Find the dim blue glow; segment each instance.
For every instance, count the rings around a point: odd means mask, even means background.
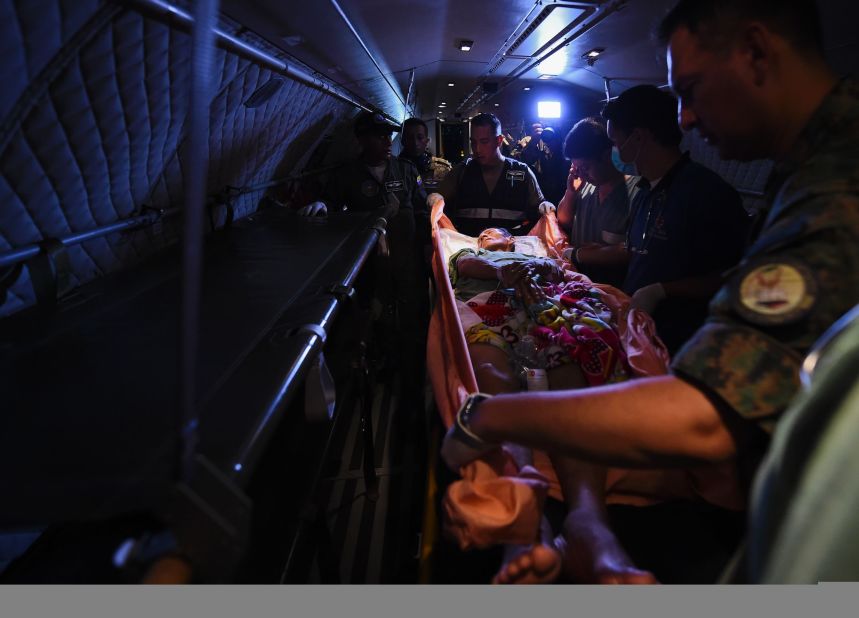
[[[539,118],[555,118],[553,119],[561,118],[561,103],[558,101],[539,101],[537,108],[537,114]]]

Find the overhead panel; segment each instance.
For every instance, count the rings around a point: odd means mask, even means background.
[[[537,25],[532,29],[528,27],[507,52],[522,56],[533,56],[562,35],[562,31],[568,31],[568,26],[574,23],[580,23],[584,16],[593,12],[593,7],[575,6],[566,6],[558,4],[547,6],[534,21]]]

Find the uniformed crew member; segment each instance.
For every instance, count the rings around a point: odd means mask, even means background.
[[[607,122],[607,135],[613,141],[622,161],[633,164],[641,178],[638,192],[631,204],[631,218],[626,241],[628,269],[621,287],[632,299],[633,306],[653,315],[657,332],[673,355],[705,321],[709,302],[722,284],[721,273],[738,264],[747,243],[751,221],[738,192],[715,172],[690,159],[679,147],[682,137],[676,118],[677,101],[672,95],[651,85],[640,85],[627,90],[606,105],[602,113]]]
[[[659,35],[668,44],[669,81],[678,96],[681,127],[695,129],[726,158],[749,160],[771,157],[777,162],[768,191],[770,207],[763,229],[712,302],[708,321],[673,359],[671,375],[632,381],[621,385],[568,392],[527,393],[498,396],[485,400],[473,395],[467,402],[470,416],[460,417],[446,437],[442,453],[453,469],[477,456],[489,444],[511,441],[602,464],[629,467],[660,467],[733,460],[747,473],[754,470],[768,443],[768,436],[799,388],[799,371],[803,356],[823,331],[859,302],[859,85],[851,79],[839,80],[825,63],[818,11],[814,0],[680,0],[661,22]]]
[[[437,190],[438,185],[451,170],[453,166],[446,160],[432,155],[427,148],[430,142],[426,123],[421,119],[412,117],[407,119],[403,122],[401,136],[402,150],[398,157],[414,164],[419,171],[425,193],[431,193]]]
[[[545,201],[533,171],[525,164],[503,156],[500,149],[502,141],[501,124],[493,114],[483,113],[472,118],[470,142],[473,156],[455,167],[442,182],[437,190],[446,200],[446,213],[453,221],[458,231],[476,237],[486,228],[505,227],[515,235],[526,234],[543,213],[556,207]]]
[[[421,372],[422,359],[412,359],[413,354],[420,357],[425,342],[428,311],[427,278],[423,263],[424,250],[430,239],[430,232],[425,193],[418,183],[418,170],[410,161],[391,157],[392,133],[401,129],[378,114],[363,112],[355,118],[354,131],[361,147],[360,156],[332,174],[324,192],[324,201],[308,205],[300,211],[303,216],[323,216],[330,210],[371,211],[386,205],[393,205],[396,209],[396,215],[386,223],[386,237],[390,254],[389,259],[377,260],[376,267],[379,272],[388,274],[378,279],[380,288],[390,286],[397,315],[397,331],[403,356],[403,375]]]

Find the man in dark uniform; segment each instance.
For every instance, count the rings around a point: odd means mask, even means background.
[[[678,148],[682,137],[676,118],[677,99],[649,84],[631,88],[606,105],[602,113],[607,122],[607,134],[617,148],[622,161],[633,164],[641,177],[640,190],[633,201],[626,243],[629,264],[622,290],[632,297],[634,306],[651,314],[655,320],[657,331],[672,355],[705,322],[709,302],[721,285],[721,273],[738,263],[746,246],[751,220],[743,207],[739,194],[715,172],[691,160]]]
[[[437,191],[446,199],[446,213],[453,221],[458,231],[476,237],[485,229],[497,227],[506,228],[515,235],[525,234],[537,221],[542,214],[555,206],[545,201],[533,171],[525,164],[503,156],[500,149],[503,138],[501,134],[501,124],[494,115],[484,113],[472,118],[470,140],[473,156],[455,167],[442,182]]]
[[[825,63],[818,11],[813,0],[681,0],[661,23],[660,38],[668,43],[669,79],[679,98],[681,127],[697,130],[727,158],[750,160],[773,156],[777,164],[768,189],[770,209],[762,230],[711,303],[708,321],[673,359],[671,375],[635,380],[620,387],[588,389],[574,392],[504,395],[481,401],[473,396],[446,438],[442,453],[454,469],[496,443],[512,441],[587,461],[618,466],[650,467],[734,461],[747,482],[766,449],[771,432],[799,388],[799,365],[815,339],[859,301],[859,86],[851,79],[839,81]],[[570,548],[590,553],[596,570],[606,546],[618,548],[618,543],[598,509],[588,533],[600,542],[571,539]],[[526,554],[517,564],[523,574],[533,570]],[[623,576],[623,564],[611,568]]]
[[[403,122],[401,136],[402,150],[399,157],[413,163],[419,171],[424,190],[428,193],[436,191],[439,184],[452,168],[451,164],[445,159],[433,156],[427,148],[430,142],[426,123],[418,118],[408,118]]]
[[[355,117],[354,131],[361,147],[361,156],[332,173],[324,192],[324,201],[308,205],[300,211],[303,216],[324,216],[329,210],[346,208],[353,211],[370,211],[386,205],[394,205],[396,214],[387,222],[386,237],[389,254],[376,260],[377,286],[383,295],[382,302],[396,308],[396,324],[389,324],[393,341],[393,330],[397,332],[404,377],[422,373],[422,351],[425,345],[428,314],[428,280],[423,263],[424,249],[429,244],[430,234],[425,192],[419,185],[417,168],[408,161],[391,157],[391,134],[400,129],[379,114],[364,112]]]

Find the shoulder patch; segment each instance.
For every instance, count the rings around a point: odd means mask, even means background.
[[[732,304],[737,313],[746,320],[754,324],[766,326],[774,326],[794,323],[809,315],[817,300],[818,286],[811,270],[799,260],[780,258],[770,258],[753,262],[748,265],[736,276],[731,290]]]

